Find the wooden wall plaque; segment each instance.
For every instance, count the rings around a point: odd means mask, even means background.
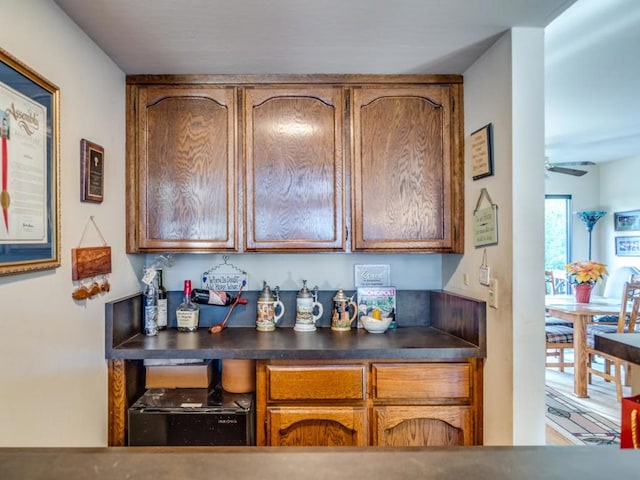
[[[103,275],[111,273],[111,247],[106,246],[100,247],[85,247],[72,249],[72,280],[79,280],[99,275]]]

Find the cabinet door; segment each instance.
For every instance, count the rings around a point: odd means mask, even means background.
[[[463,251],[463,156],[461,132],[461,97],[459,86],[453,85],[354,88],[352,116],[353,134],[353,163],[352,216],[354,225],[353,250],[439,251],[448,252]]]
[[[267,407],[267,446],[329,446],[333,447],[348,446],[367,446],[367,431],[365,409],[352,407],[325,407],[316,406],[312,407]]]
[[[344,225],[343,106],[343,91],[341,87],[285,88],[254,87],[244,89],[243,114],[245,186],[245,203],[245,246],[247,250],[343,250],[345,242]]]
[[[377,446],[440,446],[473,445],[473,431],[472,408],[468,406],[381,406],[373,408],[373,443]]]
[[[236,250],[236,169],[235,126],[236,120],[235,89],[231,87],[202,86],[174,87],[150,86],[137,88],[134,132],[130,124],[129,138],[135,146],[134,150],[129,146],[129,156],[135,159],[129,162],[128,181],[135,186],[130,193],[131,206],[129,212],[128,229],[137,231],[135,235],[128,235],[129,251],[186,250],[193,251]]]

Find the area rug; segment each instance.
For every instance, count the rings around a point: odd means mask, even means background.
[[[615,445],[620,443],[620,425],[598,414],[588,411],[568,397],[546,385],[546,423],[572,443],[578,445]]]

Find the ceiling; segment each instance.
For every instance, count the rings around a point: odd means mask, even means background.
[[[426,73],[461,74],[506,31],[514,26],[545,27],[576,0],[276,0],[54,0],[86,32],[126,74],[363,73]],[[640,3],[635,0],[580,0],[548,28],[547,54],[547,154],[552,161],[583,160],[599,151],[611,161],[611,154],[629,156],[638,153],[640,95],[632,90],[640,65],[630,48],[640,45]],[[613,153],[611,143],[628,150]],[[584,3],[593,12],[585,13],[579,9]]]
[[[597,163],[640,155],[640,2],[636,0],[579,0],[545,29],[545,117],[546,154],[552,162],[565,161],[593,161]]]

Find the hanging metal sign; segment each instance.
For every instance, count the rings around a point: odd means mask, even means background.
[[[473,235],[474,245],[476,248],[490,245],[494,245],[498,243],[498,216],[497,214],[498,206],[492,202],[490,197],[486,189],[482,188],[481,192],[474,211],[473,228]],[[487,207],[481,208],[484,198],[489,205]]]

